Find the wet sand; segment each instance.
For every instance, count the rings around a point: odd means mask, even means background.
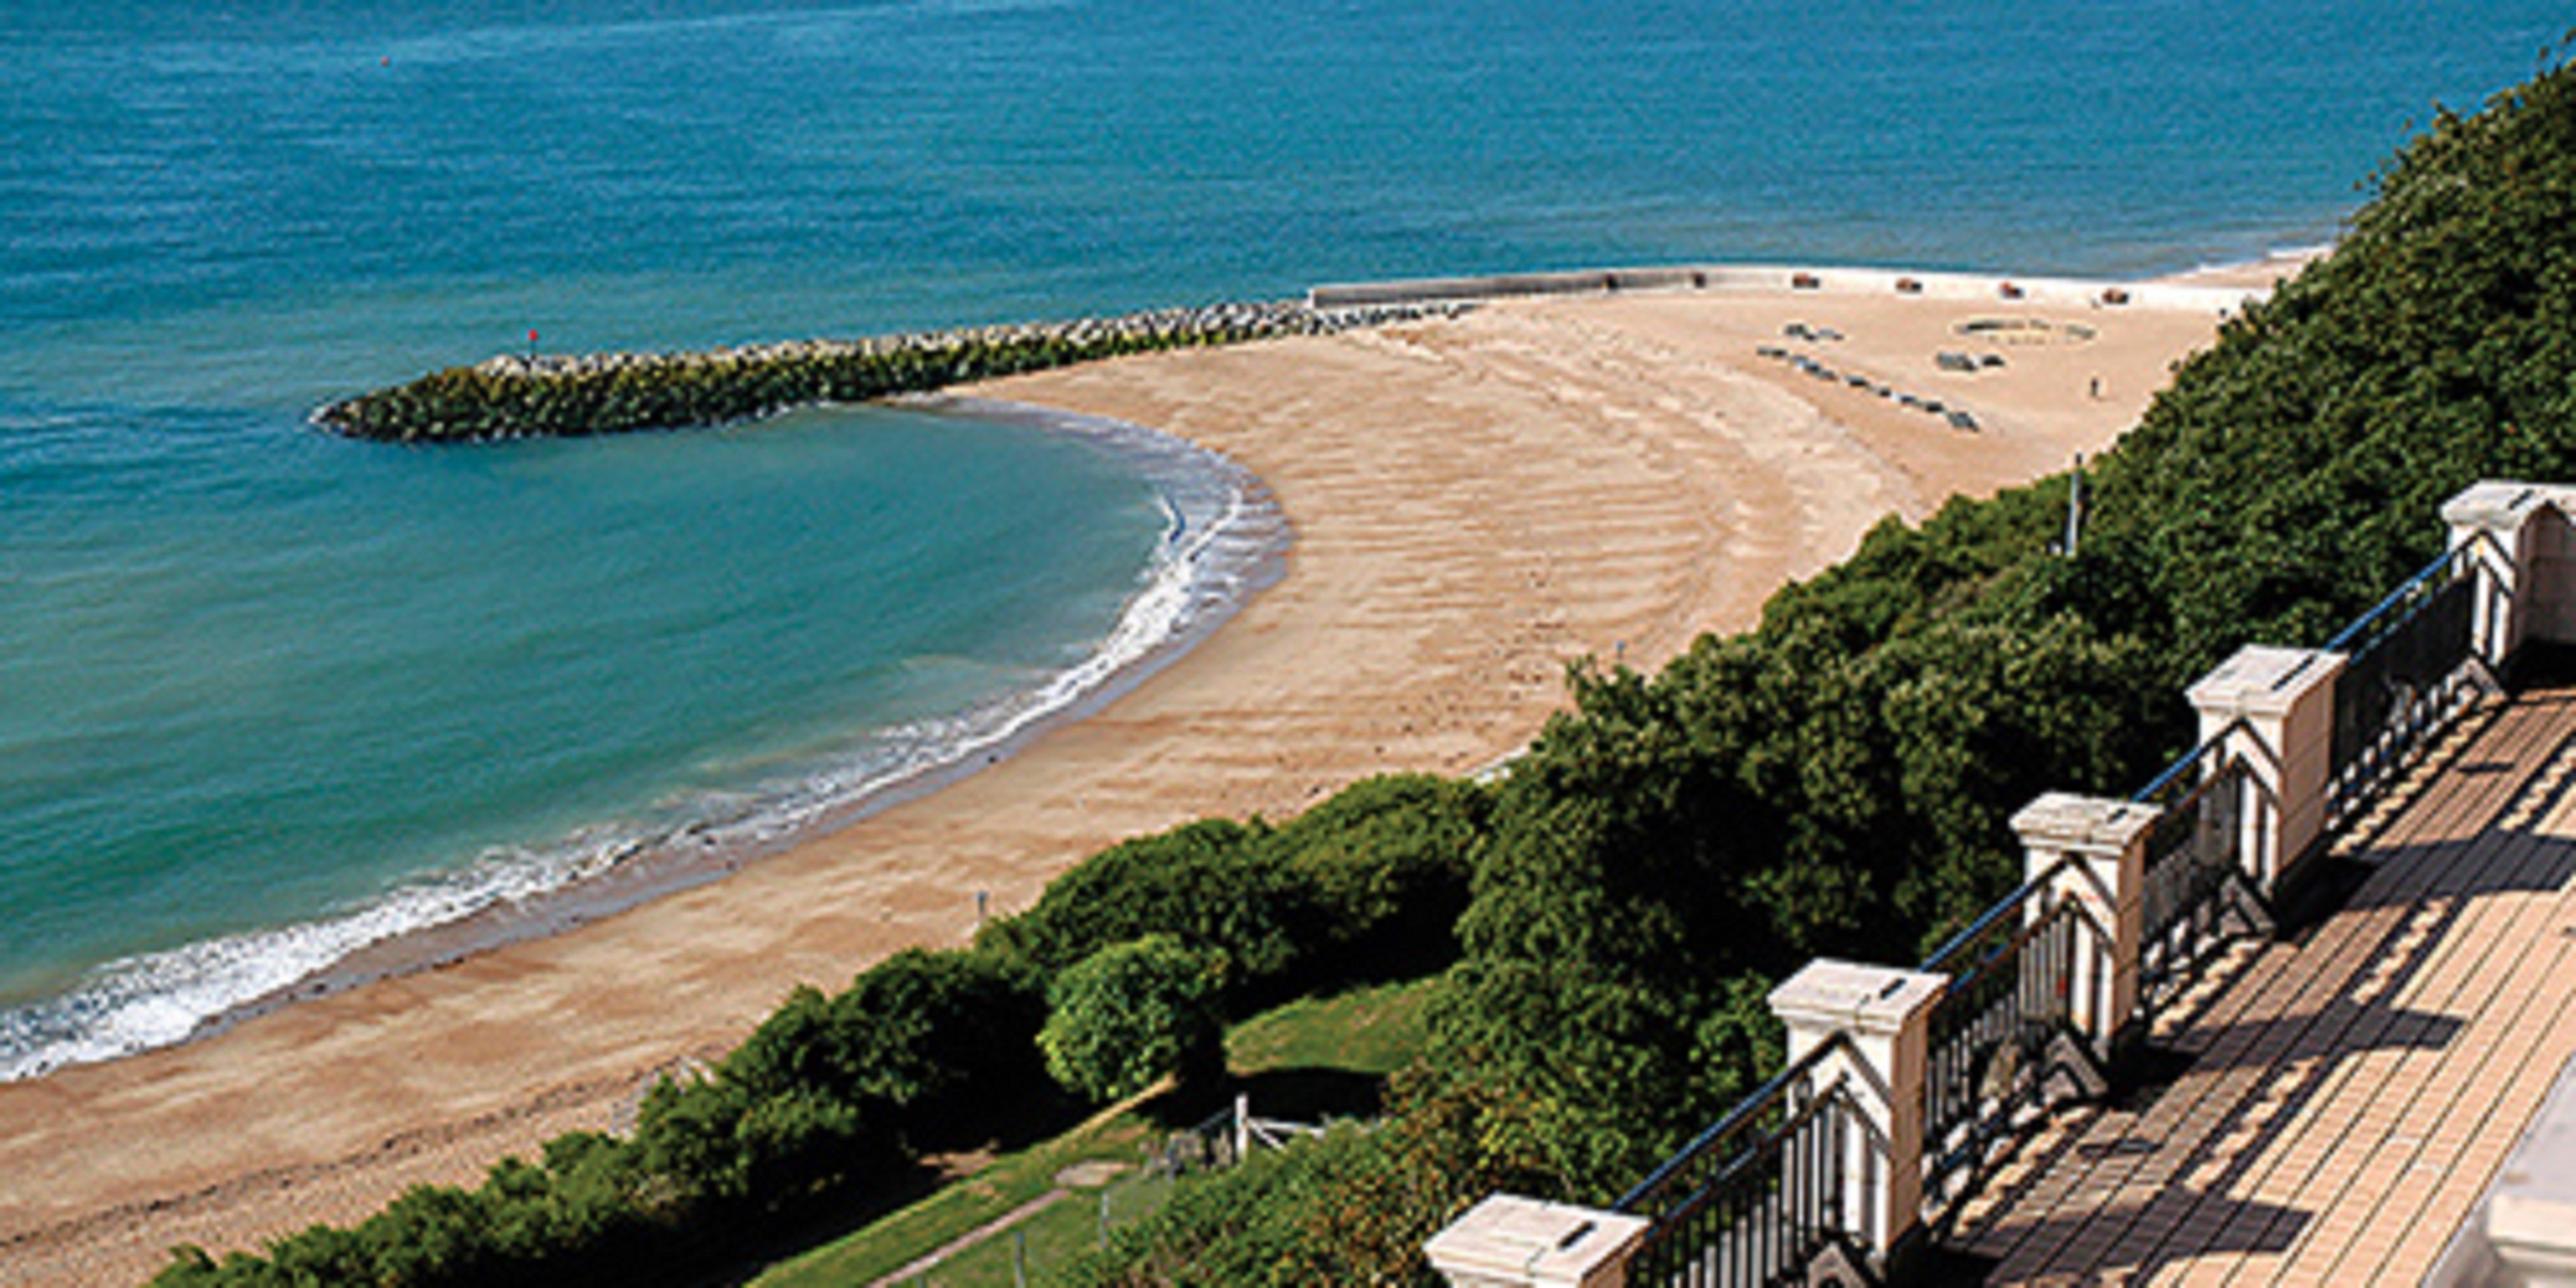
[[[353,1221],[415,1182],[472,1182],[493,1160],[572,1128],[615,1126],[654,1071],[722,1054],[798,981],[833,987],[895,948],[964,942],[982,890],[998,913],[1028,905],[1051,875],[1112,840],[1210,814],[1289,816],[1354,779],[1386,770],[1474,771],[1519,748],[1562,703],[1562,668],[1579,655],[1656,666],[1702,632],[1746,627],[1774,587],[1839,560],[1883,514],[1921,517],[1953,494],[1977,494],[2058,469],[2131,425],[2174,360],[2213,334],[2212,312],[1782,292],[1576,296],[1495,304],[1452,321],[1128,359],[962,391],[1151,425],[1226,452],[1265,479],[1298,533],[1284,576],[1215,636],[1094,716],[1048,732],[1014,758],[736,874],[575,930],[292,1006],[191,1045],[0,1087],[0,1278],[13,1283],[112,1283],[148,1276],[172,1242],[236,1248],[319,1221]],[[1785,343],[1847,374],[1970,411],[1977,432],[1755,352]],[[1958,325],[1982,317],[2082,324],[2093,336],[2031,328],[2013,345],[1965,339]],[[1966,373],[1938,369],[1937,350],[1999,352],[2005,365]],[[1791,321],[1840,332],[1837,341],[1785,341]]]

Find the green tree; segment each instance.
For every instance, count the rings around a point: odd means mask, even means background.
[[[1067,1088],[1095,1100],[1111,1100],[1134,1094],[1168,1072],[1199,1077],[1222,1065],[1222,1022],[1217,1006],[1217,962],[1171,936],[1155,935],[1102,949],[1065,973],[1051,991],[1051,1012],[1037,1036],[1050,1073]]]

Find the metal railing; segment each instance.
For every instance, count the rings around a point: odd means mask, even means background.
[[[2248,758],[2260,745],[2240,719],[2183,756],[2130,799],[2157,808],[2146,837],[2139,986],[2140,1021],[2149,1021],[2194,983],[2227,943],[2241,936],[2269,930],[2271,921],[2253,875],[2273,871],[2276,858],[2260,850],[2279,814],[2277,798]]]
[[[1690,1288],[1787,1283],[1831,1248],[1860,1249],[1870,1244],[1867,1214],[1852,1210],[1856,1169],[1884,1166],[1883,1154],[1850,1086],[1854,1064],[1848,1039],[1837,1035],[1777,1076],[1620,1199],[1613,1210],[1649,1218],[1653,1222],[1628,1267],[1629,1284]]]
[[[1928,1016],[1924,1119],[1923,1213],[1937,1228],[1958,1211],[1991,1161],[2042,1105],[2047,1084],[2065,1054],[2061,1037],[2078,1035],[2077,1018],[2104,1015],[2110,1004],[2111,941],[2067,884],[2089,879],[2080,861],[2067,859],[2016,891],[1927,958],[1920,970],[1951,977]]]
[[[2324,651],[2349,657],[2335,687],[2327,824],[2336,827],[2366,810],[2412,762],[2413,756],[2496,683],[2483,661],[2496,655],[2510,608],[2510,591],[2497,571],[2503,556],[2493,540],[2483,533],[2436,558],[2326,644]]]

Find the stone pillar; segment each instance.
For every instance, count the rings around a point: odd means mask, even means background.
[[[2467,488],[2441,507],[2454,549],[2478,542],[2482,560],[2506,592],[2498,598],[2480,597],[2475,618],[2476,639],[2488,664],[2499,671],[2522,642],[2534,639],[2552,643],[2576,643],[2576,530],[2570,523],[2571,505],[2576,505],[2576,488],[2505,481],[2484,481]]]
[[[2269,899],[2289,867],[2302,860],[2323,834],[2329,811],[2334,685],[2346,665],[2343,655],[2321,651],[2249,645],[2190,687],[2188,697],[2199,714],[2200,736],[2205,743],[2242,718],[2253,745],[2226,749],[2244,759],[2274,806],[2245,812],[2242,856],[2255,888]]]
[[[1644,1218],[1510,1195],[1490,1195],[1434,1236],[1425,1246],[1426,1257],[1451,1288],[1625,1288],[1627,1265],[1650,1223]]]
[[[2147,834],[2159,812],[2152,806],[2129,801],[2052,792],[2037,798],[2014,816],[2011,824],[2026,849],[2025,881],[2037,881],[2071,856],[2080,865],[2060,879],[2059,897],[2079,901],[2107,937],[2101,955],[2078,958],[2072,995],[2075,1022],[2092,1041],[2097,1058],[2107,1062],[2132,1047],[2138,1037],[2140,981],[2145,932],[2145,874]],[[2033,905],[2029,916],[2046,916],[2047,906]]]
[[[1850,1039],[1849,1069],[1837,1070],[1831,1061],[1815,1075],[1823,1083],[1846,1071],[1857,1089],[1854,1099],[1870,1117],[1873,1139],[1854,1143],[1860,1155],[1846,1161],[1851,1188],[1845,1203],[1889,1279],[1896,1276],[1922,1239],[1928,1028],[1931,1009],[1947,984],[1947,976],[1904,969],[1817,959],[1770,993],[1769,1006],[1788,1028],[1788,1061],[1795,1064],[1840,1033]]]
[[[2449,530],[2448,548],[2455,550],[2477,543],[2479,561],[2508,589],[2522,584],[2521,565],[2525,556],[2524,529],[2541,503],[2540,488],[2504,480],[2475,483],[2443,504],[2440,512]],[[2494,599],[2481,596],[2473,611],[2473,636],[2490,668],[2500,668],[2521,642],[2528,630],[2527,607],[2516,594]]]

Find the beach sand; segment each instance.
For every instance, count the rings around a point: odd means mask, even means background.
[[[0,1087],[0,1281],[127,1282],[150,1274],[176,1241],[239,1248],[313,1222],[356,1220],[415,1182],[473,1182],[493,1160],[574,1128],[616,1125],[654,1071],[722,1054],[799,981],[831,987],[898,947],[964,943],[982,890],[997,913],[1028,906],[1050,876],[1110,841],[1208,815],[1288,817],[1352,780],[1386,770],[1474,771],[1520,748],[1563,703],[1563,667],[1583,654],[1652,668],[1703,632],[1747,627],[1772,589],[1842,558],[1872,523],[2062,468],[2133,422],[2175,359],[2213,335],[2214,314],[1783,292],[1563,297],[1495,304],[1460,318],[1336,336],[1153,355],[1000,382],[965,392],[1134,421],[1225,451],[1266,480],[1298,532],[1284,577],[1212,638],[1100,712],[967,779],[709,884],[574,930],[297,1004],[194,1044]],[[1840,382],[1828,384],[1754,353],[1797,320],[1847,337],[1796,347],[1841,370],[1969,410],[1977,433]],[[2097,328],[2091,340],[1971,345],[1953,329],[1968,318],[2031,318]],[[1970,374],[1937,370],[1936,350],[1999,351],[2007,365]]]

